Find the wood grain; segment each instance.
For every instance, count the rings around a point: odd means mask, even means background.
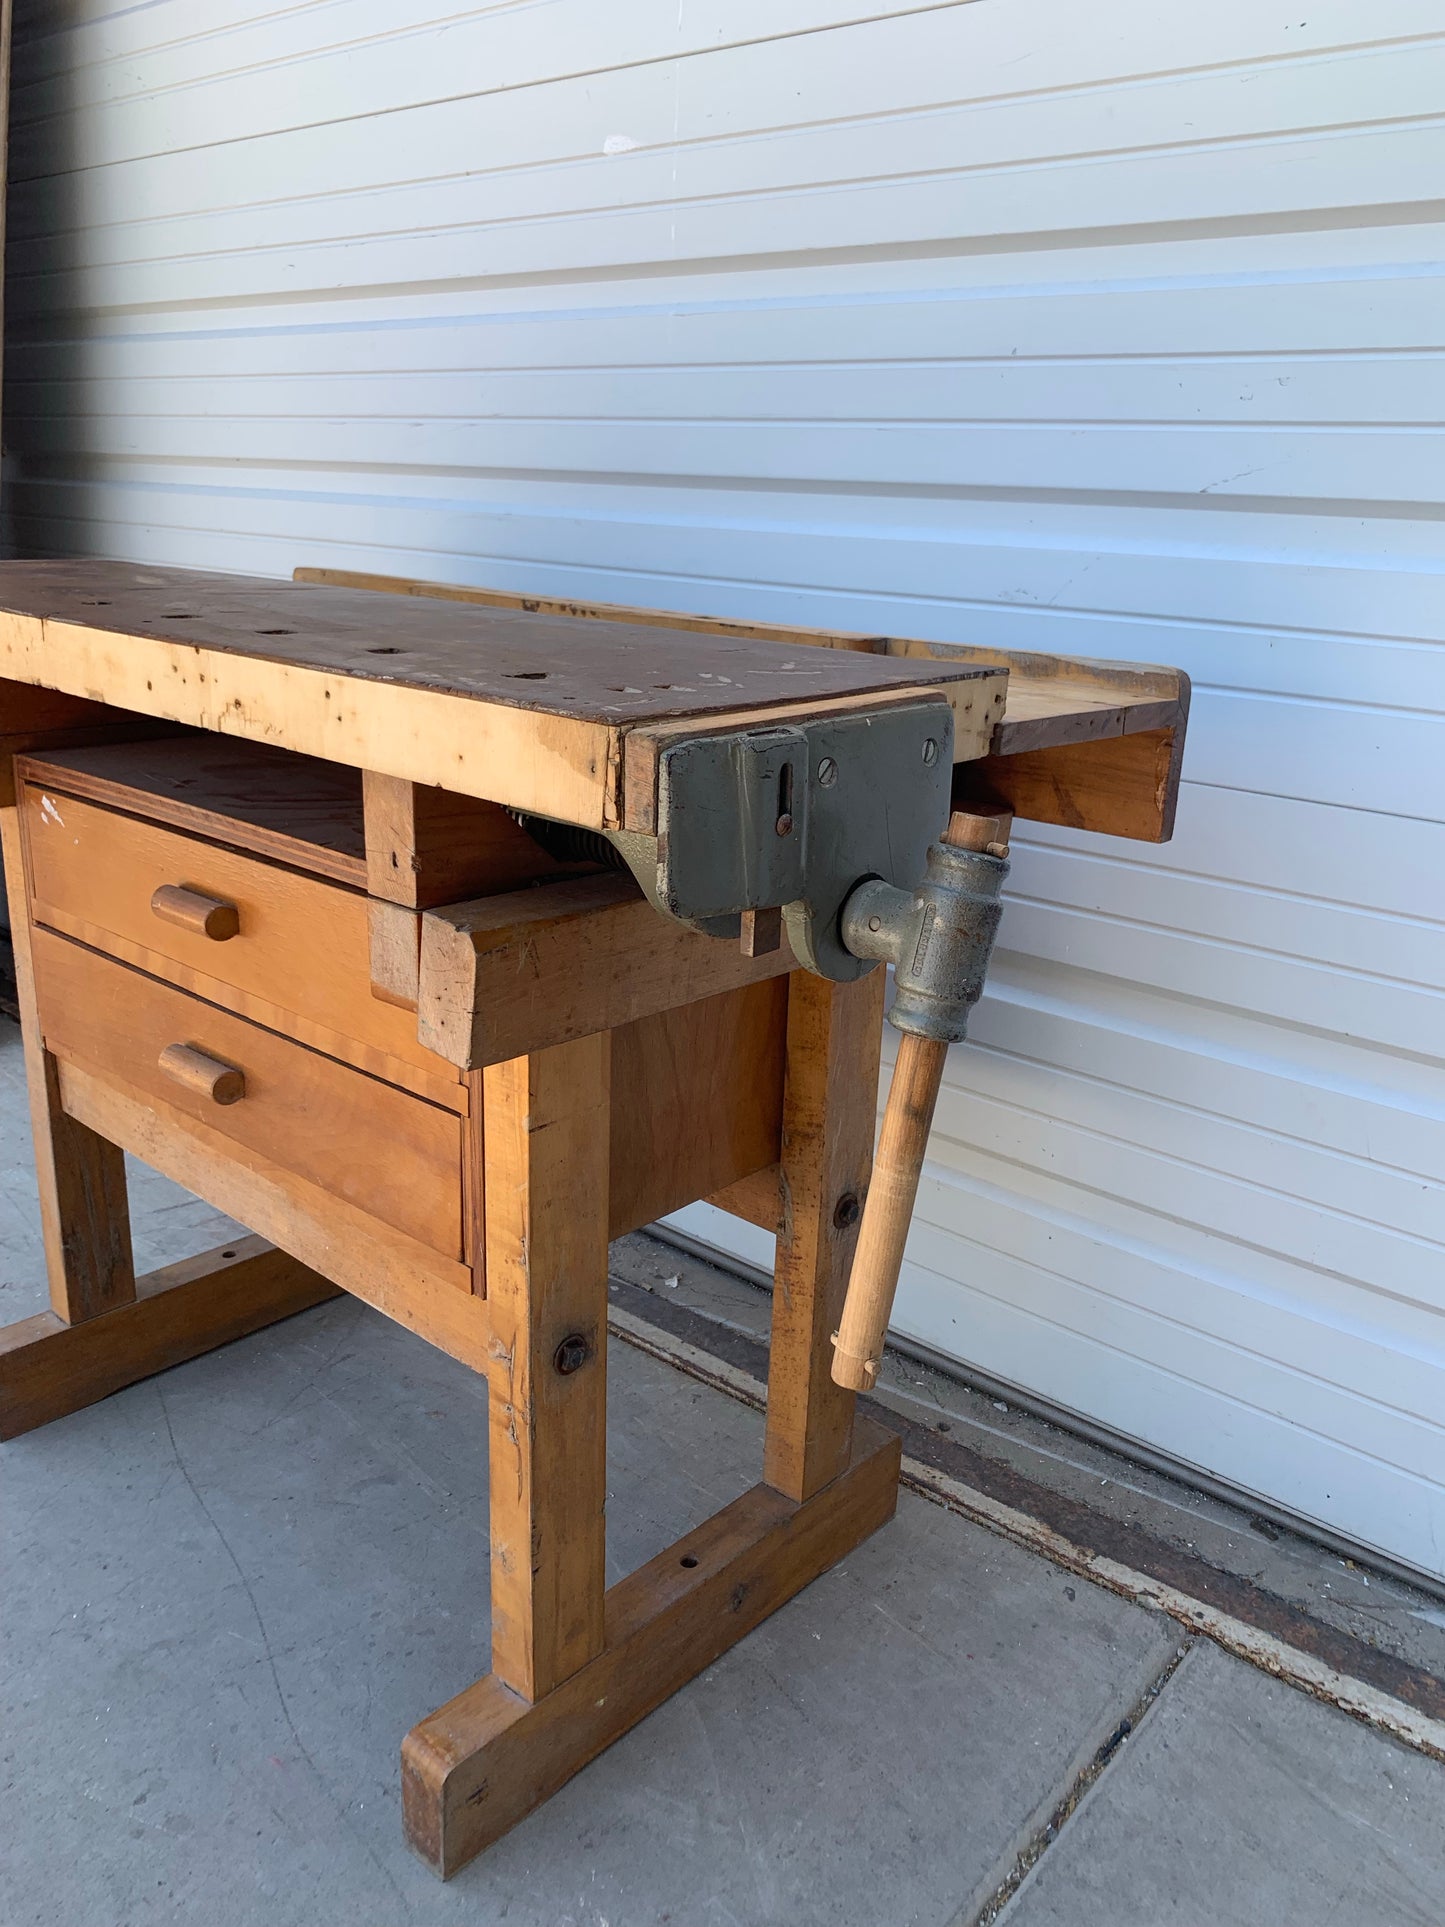
[[[494,1674],[478,1681],[409,1732],[402,1748],[403,1813],[409,1843],[445,1879],[498,1838],[666,1699],[892,1517],[896,1504],[901,1441],[870,1421],[859,1424],[853,1455],[833,1483],[802,1505],[760,1484],[608,1592],[605,1603],[605,1644],[593,1660],[546,1697],[531,1706]]]
[[[1185,736],[1181,727],[1161,727],[1083,743],[988,757],[957,775],[976,780],[986,792],[1005,802],[1017,817],[1066,825],[1077,830],[1156,842],[1168,840],[1173,834]],[[968,791],[956,790],[955,808],[967,801]]]
[[[124,1160],[120,1149],[64,1112],[56,1061],[44,1046],[37,1006],[28,881],[19,813],[14,806],[0,808],[0,845],[3,849],[18,1004],[21,1020],[42,1235],[52,1310],[62,1322],[76,1323],[134,1301],[135,1289]]]
[[[782,1144],[781,1217],[776,1257],[764,1470],[766,1480],[796,1501],[811,1497],[847,1465],[855,1400],[831,1381],[831,1339],[843,1307],[861,1207],[868,1191],[875,1124],[885,977],[881,968],[850,984],[835,985],[800,971],[790,980]]]
[[[440,1081],[455,1084],[454,1072],[418,1041],[413,1017],[372,997],[366,899],[353,890],[46,787],[46,769],[26,762],[21,803],[36,917],[44,925],[134,962],[170,976],[169,959],[205,983],[203,994],[242,1009],[242,999],[256,999],[274,1011],[287,1012]],[[221,944],[155,914],[151,899],[162,886],[179,886],[237,906],[240,934]]]
[[[44,775],[32,771],[32,779],[86,800],[110,806],[362,890],[366,882],[360,771],[270,746],[209,733],[189,731],[160,739],[43,753]]]
[[[200,1121],[239,1146],[258,1152],[449,1259],[461,1256],[460,1184],[461,1122],[455,1114],[391,1087],[43,929],[34,938],[39,1017],[46,1046],[55,1056],[101,1073]],[[160,1068],[161,1052],[177,1043],[242,1072],[245,1095],[220,1107],[202,1089],[188,1090]]]
[[[694,932],[654,911],[630,877],[611,872],[427,912],[423,917],[417,1025],[424,1046],[462,1068],[482,1066],[600,1030],[611,1029],[751,983],[785,974],[796,967],[788,943],[762,958],[746,959],[737,946]]]
[[[597,828],[618,821],[618,737],[629,723],[738,708],[801,709],[830,696],[888,690],[916,681],[948,685],[977,676],[970,666],[895,664],[875,655],[815,650],[792,652],[747,638],[712,638],[704,677],[692,638],[666,629],[449,605],[409,598],[105,562],[0,562],[0,676],[84,696],[103,689],[109,701],[166,720],[254,740]]]
[[[48,1311],[0,1329],[0,1439],[9,1439],[89,1405],[141,1379],[230,1342],[337,1295],[339,1288],[257,1236],[245,1235],[227,1245],[150,1273],[138,1281],[135,1301],[71,1326]]]
[[[493,1672],[523,1699],[540,1699],[601,1651],[605,1579],[607,1246],[610,1040],[604,1033],[490,1066],[484,1073],[486,1285],[491,1335],[488,1364]],[[568,1340],[581,1350],[574,1370],[559,1368],[559,1349]]]
[[[363,780],[368,890],[372,896],[417,910],[483,895],[513,890],[534,880],[572,873],[581,866],[561,864],[546,853],[501,805],[365,771]]]
[[[1010,650],[975,644],[816,629],[542,597],[339,570],[297,568],[294,580],[623,623],[668,626],[700,635],[748,637],[790,647],[815,647],[881,655],[904,661],[944,661],[985,670],[1007,669],[1009,683],[988,743],[956,753],[958,762],[989,752],[989,776],[999,783],[992,759],[1024,753],[1040,756],[1036,772],[1012,774],[1001,792],[1018,815],[1041,821],[1070,822],[1084,792],[1089,820],[1074,826],[1145,840],[1166,840],[1171,833],[1190,692],[1184,672],[1161,666]],[[1171,755],[1160,795],[1128,751],[1102,751],[1087,759],[1084,777],[1075,778],[1068,757],[1058,786],[1051,779],[1055,754],[1068,746],[1157,729],[1170,731]],[[644,771],[641,790],[628,795],[628,818],[641,823],[649,806]]]
[[[122,1084],[115,1077],[66,1063],[59,1066],[60,1092],[67,1112],[217,1208],[291,1252],[299,1260],[475,1370],[486,1368],[486,1305],[472,1295],[470,1271],[224,1134],[200,1119]]]
[[[610,1234],[614,1239],[775,1163],[779,1155],[788,979],[780,978],[730,991],[626,1025],[612,1032]]]

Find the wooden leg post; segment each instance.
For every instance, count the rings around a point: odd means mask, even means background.
[[[602,1593],[603,1381],[607,1109],[605,1038],[561,1046],[485,1072],[487,1288],[494,1329],[490,1384],[493,1671],[415,1727],[402,1744],[403,1805],[409,1842],[444,1879],[483,1850],[663,1701],[890,1518],[896,1505],[900,1440],[871,1422],[853,1425],[854,1396],[830,1381],[831,1345],[872,1149],[882,1001],[881,972],[853,986],[832,986],[798,973],[791,978],[783,1155],[784,1211],[775,1306],[765,1480],[609,1592]],[[560,1348],[571,1335],[589,1345],[596,1330],[600,1346],[573,1374],[559,1373]]]
[[[602,1651],[605,1580],[606,1380],[610,1033],[601,1033],[489,1068],[484,1074],[487,1284],[489,1319],[489,1423],[493,1672],[525,1701],[539,1700]]]
[[[833,984],[800,970],[790,977],[781,1169],[781,1213],[773,1301],[764,1478],[795,1501],[808,1500],[849,1463],[855,1396],[831,1381],[832,1339],[840,1315],[871,1167],[879,1070],[884,974],[880,968],[853,984]]]
[[[60,1101],[58,1067],[43,1045],[36,1008],[28,912],[18,808],[0,808],[0,826],[30,1104],[43,1239],[53,1314],[69,1325],[135,1302],[136,1284],[132,1258],[124,1158],[120,1149],[65,1114]]]

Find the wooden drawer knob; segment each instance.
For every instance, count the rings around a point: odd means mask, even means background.
[[[161,1051],[158,1061],[161,1070],[184,1088],[219,1105],[231,1105],[245,1096],[245,1077],[242,1070],[187,1044],[176,1043],[167,1046]]]
[[[155,890],[151,899],[151,909],[156,916],[192,933],[218,941],[226,941],[239,933],[239,914],[236,904],[178,885],[162,885]]]

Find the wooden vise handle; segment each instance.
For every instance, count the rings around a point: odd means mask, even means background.
[[[881,1359],[949,1044],[909,1032],[901,1036],[839,1329],[834,1338],[833,1380],[842,1387],[864,1392],[874,1386]],[[1005,854],[1012,818],[955,812],[941,840],[955,847]]]

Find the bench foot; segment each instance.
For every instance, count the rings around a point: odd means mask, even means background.
[[[801,1505],[760,1483],[606,1594],[604,1647],[598,1657],[532,1704],[490,1675],[483,1677],[410,1731],[402,1746],[403,1809],[408,1841],[437,1874],[446,1879],[558,1790],[567,1780],[783,1604],[890,1519],[895,1511],[901,1448],[897,1436],[870,1422],[859,1421],[851,1463],[840,1476]]]
[[[244,1336],[338,1294],[338,1288],[263,1239],[248,1235],[211,1251],[151,1273],[137,1281],[134,1301],[71,1324],[47,1311],[0,1329],[0,1440],[9,1439],[89,1405],[141,1379]]]

